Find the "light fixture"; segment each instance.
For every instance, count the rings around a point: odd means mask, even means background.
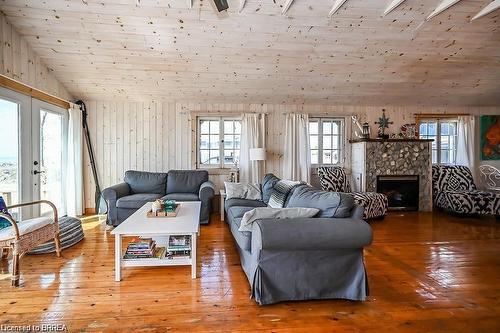
[[[262,161],[266,160],[266,149],[264,148],[250,148],[249,151],[249,157],[250,161]]]

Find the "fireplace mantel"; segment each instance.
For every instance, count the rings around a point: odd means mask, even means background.
[[[353,139],[349,140],[349,143],[369,142],[385,143],[386,142],[418,142],[416,143],[423,142],[431,142],[435,140],[431,139],[381,139],[372,138],[368,139]]]
[[[351,166],[353,186],[355,191],[370,192],[377,192],[377,177],[386,175],[389,176],[399,176],[419,175],[419,211],[432,211],[431,142],[434,140],[410,139],[368,139],[366,140],[351,140]]]

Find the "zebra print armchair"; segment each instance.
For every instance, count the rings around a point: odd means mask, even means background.
[[[344,168],[342,167],[332,166],[334,167],[318,167],[318,174],[322,190],[327,191],[350,193],[354,198],[355,204],[363,207],[364,209],[363,219],[367,220],[369,219],[382,218],[386,215],[388,204],[388,199],[384,194],[373,192],[351,192],[351,188]]]
[[[449,212],[464,215],[491,215],[500,216],[500,194],[478,190],[474,182],[472,174],[468,167],[462,166],[440,165],[432,165],[433,197],[436,206]]]

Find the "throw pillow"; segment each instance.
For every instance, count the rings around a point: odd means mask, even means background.
[[[268,203],[268,206],[272,208],[283,208],[287,201],[288,197],[294,188],[305,183],[298,181],[282,180],[278,180],[274,186]]]
[[[253,200],[261,200],[261,190],[259,184],[247,184],[239,183],[225,182],[226,200],[233,198],[237,198]]]
[[[276,184],[280,179],[273,174],[271,172],[270,174],[266,174],[262,182],[262,201],[266,204],[268,204],[274,187]]]
[[[5,201],[4,200],[2,196],[0,196],[0,212],[7,215],[11,216],[6,207]],[[12,224],[6,219],[2,217],[0,217],[0,229],[6,228],[12,226]]]
[[[271,218],[278,219],[288,219],[304,217],[314,217],[319,211],[319,209],[313,208],[280,208],[258,207],[246,212],[243,216],[240,224],[239,231],[251,231],[253,223],[258,220],[263,219]]]

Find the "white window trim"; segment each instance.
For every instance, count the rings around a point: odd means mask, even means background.
[[[225,164],[224,161],[224,120],[236,120],[241,122],[241,117],[235,116],[197,116],[196,119],[196,169],[217,169],[226,170],[233,168],[235,164]],[[201,137],[201,132],[200,125],[201,121],[208,121],[210,120],[215,120],[219,121],[219,152],[220,160],[219,164],[201,164],[201,145],[200,141]],[[241,132],[240,137],[241,139]]]
[[[458,133],[454,136],[456,137],[454,149],[455,153],[454,152],[455,161],[448,163],[442,163],[441,160],[441,122],[453,122],[457,124],[456,130],[458,131],[458,119],[452,118],[446,118],[442,119],[438,118],[425,118],[420,121],[419,126],[424,123],[436,122],[437,126],[436,137],[436,162],[432,162],[432,164],[437,165],[454,165],[456,160],[457,155]],[[430,135],[426,135],[423,137],[419,135],[422,138],[428,138]],[[431,148],[431,160],[432,158],[432,146]],[[420,128],[419,131],[420,133]]]
[[[345,117],[329,117],[313,116],[309,118],[309,122],[315,121],[319,121],[318,128],[318,162],[322,161],[323,142],[322,137],[322,127],[321,125],[323,121],[337,121],[341,123],[340,130],[339,156],[339,163],[335,164],[326,164],[322,163],[314,164],[311,163],[311,168],[316,169],[323,166],[344,166],[345,168],[346,162],[347,153],[346,146],[347,145],[346,126],[347,122]]]

